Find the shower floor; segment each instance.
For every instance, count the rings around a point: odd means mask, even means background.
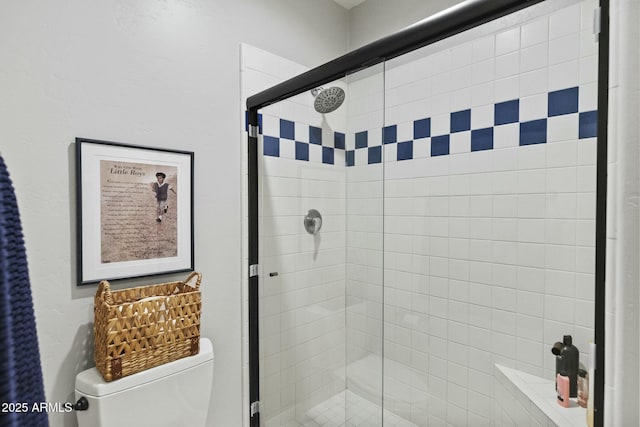
[[[417,427],[416,425],[387,410],[381,410],[380,406],[348,390],[342,392],[311,408],[302,416],[297,420],[299,427],[412,427]],[[348,402],[349,407],[349,411],[346,413],[345,402]],[[381,422],[381,414],[384,421],[383,425]]]

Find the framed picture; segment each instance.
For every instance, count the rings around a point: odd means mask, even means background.
[[[78,253],[78,280],[80,284],[96,283],[100,281],[188,271],[194,269],[193,214],[193,152],[152,148],[98,140],[76,138]]]

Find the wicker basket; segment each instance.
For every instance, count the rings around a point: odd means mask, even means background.
[[[107,281],[100,281],[95,298],[94,313],[94,359],[98,370],[106,381],[110,381],[194,354],[199,353],[201,302],[200,287],[202,275],[194,271],[183,281],[173,282],[112,291]],[[195,278],[195,287],[189,283]]]

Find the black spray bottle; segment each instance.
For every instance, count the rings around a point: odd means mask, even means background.
[[[563,342],[556,342],[552,348],[552,352],[556,357],[556,375],[561,372],[569,377],[570,389],[570,397],[577,397],[577,382],[579,359],[579,351],[572,343],[572,335],[565,335],[563,338]]]

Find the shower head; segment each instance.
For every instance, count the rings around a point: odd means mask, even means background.
[[[329,113],[335,110],[341,106],[345,98],[345,91],[339,87],[336,86],[325,89],[321,87],[312,90],[311,93],[315,97],[314,106],[315,110],[320,113]]]

